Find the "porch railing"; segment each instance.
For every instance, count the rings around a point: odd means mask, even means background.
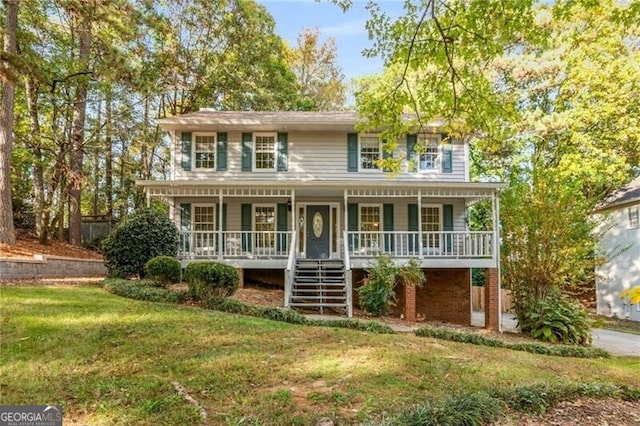
[[[370,257],[382,254],[388,254],[395,257],[440,258],[491,258],[493,254],[493,241],[494,235],[492,231],[448,231],[426,232],[421,233],[408,231],[390,231],[380,232],[358,231],[347,231],[348,251],[353,258],[362,257]]]
[[[281,257],[286,258],[289,254],[289,249],[291,241],[291,231],[202,231],[181,231],[178,257],[187,258],[215,258],[219,257],[228,258],[238,257],[263,258]]]

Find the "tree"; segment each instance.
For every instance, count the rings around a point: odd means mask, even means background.
[[[19,0],[2,0],[6,11],[4,30],[1,72],[2,82],[2,101],[0,113],[0,243],[15,244],[15,233],[13,221],[13,210],[11,194],[11,157],[13,146],[14,102],[16,71],[11,64],[15,59],[17,52],[17,27]]]
[[[336,63],[337,55],[335,40],[331,37],[319,46],[319,39],[320,33],[318,28],[310,29],[302,29],[297,38],[297,46],[290,51],[290,62],[292,70],[296,77],[299,87],[298,97],[303,101],[302,109],[309,110],[327,111],[338,110],[344,107],[345,97],[345,86],[343,82],[344,76],[340,68]]]

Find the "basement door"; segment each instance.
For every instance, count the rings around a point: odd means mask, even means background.
[[[309,259],[326,259],[330,257],[330,242],[329,231],[330,227],[329,206],[325,205],[308,205],[307,210],[306,231],[305,235],[306,239],[306,257]]]

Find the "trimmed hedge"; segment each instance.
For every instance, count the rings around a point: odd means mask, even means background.
[[[182,271],[181,263],[173,257],[169,256],[158,256],[149,260],[144,267],[146,276],[162,287],[165,287],[170,284],[178,283],[181,281]]]
[[[395,334],[395,331],[388,325],[373,321],[365,321],[349,319],[329,320],[318,319],[316,320],[309,320],[310,325],[326,327],[332,327],[345,328],[355,330],[375,333],[380,334]]]
[[[171,303],[182,303],[186,298],[186,293],[173,291],[157,287],[153,281],[149,280],[139,280],[135,281],[118,278],[109,278],[102,281],[102,286],[109,292],[120,296],[143,301]]]
[[[210,299],[226,298],[234,294],[238,290],[240,278],[238,271],[234,267],[216,262],[193,262],[186,266],[184,277],[188,286],[190,295],[195,298],[202,301],[207,301]]]
[[[603,349],[588,347],[565,345],[559,345],[549,346],[538,343],[530,343],[526,342],[518,343],[511,343],[473,333],[465,333],[459,332],[442,327],[436,328],[427,326],[416,330],[415,335],[422,337],[430,337],[462,343],[467,343],[493,347],[497,347],[538,354],[567,357],[586,358],[609,358],[611,354]]]

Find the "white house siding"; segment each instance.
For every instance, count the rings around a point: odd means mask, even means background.
[[[242,150],[241,140],[242,132],[227,132],[227,171],[219,172],[197,171],[183,171],[181,163],[181,134],[177,131],[174,136],[173,153],[174,164],[172,168],[175,172],[171,179],[212,179],[272,180],[276,181],[297,180],[311,180],[315,181],[349,179],[388,180],[390,175],[379,170],[369,171],[347,172],[347,133],[339,132],[288,132],[288,172],[243,172],[241,168]],[[455,140],[452,146],[452,173],[442,173],[440,169],[427,172],[407,173],[406,162],[403,166],[403,172],[393,178],[404,181],[447,182],[464,182],[468,172],[468,166],[465,161],[465,144]],[[406,158],[406,140],[398,141],[398,148],[394,154],[394,158]]]
[[[289,200],[285,198],[225,198],[224,202],[227,206],[226,230],[237,231],[241,230],[241,204],[272,204],[285,203]],[[408,204],[417,204],[417,199],[400,199],[396,200],[365,198],[353,198],[350,202],[361,204],[383,204],[393,201],[394,207],[394,231],[408,231]],[[422,206],[440,206],[444,204],[453,204],[454,222],[454,231],[466,231],[465,214],[465,201],[461,199],[435,198],[422,198]],[[180,204],[188,203],[192,205],[215,205],[219,203],[217,198],[190,197],[192,198],[176,198],[173,219],[176,226],[180,227]],[[297,198],[295,202],[300,204],[309,203],[317,204],[328,203],[339,203],[338,212],[342,229],[345,222],[344,213],[344,205],[341,199],[325,199],[325,200]],[[292,213],[288,214],[288,229],[291,229]],[[216,218],[216,230],[220,219]]]
[[[640,228],[629,229],[628,206],[610,211],[610,221],[607,226],[611,226],[601,240],[601,248],[609,255],[619,253],[604,264],[596,269],[597,310],[599,314],[624,318],[629,317],[634,320],[640,321],[640,306],[636,305],[628,306],[626,301],[620,298],[620,293],[625,290],[640,285]],[[639,206],[640,202],[634,205]]]

